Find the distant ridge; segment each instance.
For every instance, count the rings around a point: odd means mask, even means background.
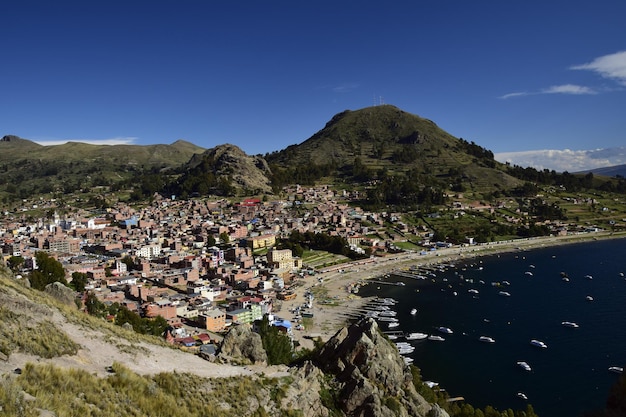
[[[626,177],[626,164],[621,164],[623,165],[618,165],[607,167],[594,168],[589,170],[582,171],[576,173],[582,174],[586,174],[590,172],[595,175],[599,175],[611,177],[621,176],[622,177]]]

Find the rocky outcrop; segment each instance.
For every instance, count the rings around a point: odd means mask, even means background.
[[[224,338],[218,357],[221,361],[242,364],[267,364],[267,355],[263,347],[261,337],[259,334],[253,332],[249,325],[239,325],[234,327],[228,332]]]
[[[335,375],[339,391],[340,406],[347,415],[367,417],[382,416],[426,416],[432,407],[415,390],[409,368],[405,365],[395,346],[383,335],[375,321],[371,319],[363,319],[358,322],[337,332],[322,348],[318,356],[318,363],[323,371]]]
[[[194,155],[187,165],[189,170],[200,167],[206,170],[210,170],[215,177],[229,182],[231,186],[238,190],[250,193],[271,193],[271,182],[269,178],[271,171],[265,159],[259,156],[249,156],[237,146],[230,144],[224,144],[208,150],[201,154]]]
[[[44,292],[50,295],[57,300],[64,304],[72,306],[76,306],[75,302],[76,294],[72,289],[64,285],[59,282],[54,282],[49,284],[45,286]]]
[[[310,362],[306,362],[303,366],[291,369],[290,371],[293,381],[280,405],[282,409],[295,410],[297,409],[302,411],[304,417],[326,417],[330,415],[329,411],[324,405],[321,398],[320,393],[324,387],[324,375],[321,370]]]

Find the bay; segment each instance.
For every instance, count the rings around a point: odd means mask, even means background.
[[[608,372],[609,366],[626,366],[626,254],[626,239],[605,240],[506,253],[465,260],[443,270],[409,271],[427,277],[423,280],[394,276],[385,279],[390,283],[403,282],[403,286],[370,283],[361,288],[359,295],[395,298],[400,326],[392,330],[438,334],[447,339],[442,342],[424,340],[411,342],[417,349],[410,355],[421,370],[423,379],[438,382],[452,397],[461,396],[469,403],[477,407],[493,406],[499,409],[524,409],[527,403],[515,394],[523,391],[539,416],[574,416],[603,407],[610,388],[618,380],[618,375]],[[530,345],[531,338],[546,342],[548,347],[544,349]],[[454,333],[446,336],[435,329],[441,326],[450,327]],[[533,369],[525,372],[516,361],[527,361]],[[479,342],[479,336],[490,336],[496,343]],[[562,325],[563,320],[576,323],[580,327],[572,328]],[[411,308],[417,308],[418,314],[410,315]],[[380,327],[387,331],[387,324],[380,322]],[[501,295],[502,290],[511,296]]]

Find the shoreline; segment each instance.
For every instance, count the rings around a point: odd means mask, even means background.
[[[330,271],[321,272],[313,276],[306,276],[299,280],[299,285],[292,289],[297,296],[293,299],[282,303],[280,311],[275,313],[284,319],[294,321],[289,311],[305,303],[305,291],[312,291],[315,297],[309,310],[314,316],[306,322],[304,330],[292,330],[294,340],[304,349],[314,349],[314,339],[320,338],[324,343],[359,314],[370,299],[361,297],[351,291],[358,282],[370,280],[398,271],[405,270],[412,266],[428,267],[434,265],[454,263],[481,257],[516,251],[524,251],[568,244],[585,243],[601,240],[626,238],[626,232],[617,233],[605,232],[594,232],[576,235],[540,237],[496,242],[485,244],[462,247],[441,248],[433,251],[391,254],[383,258],[352,262],[332,267]]]

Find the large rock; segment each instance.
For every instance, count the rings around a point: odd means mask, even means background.
[[[76,294],[74,290],[64,285],[59,282],[54,282],[49,284],[45,287],[44,291],[62,303],[67,305],[76,306],[75,302]]]
[[[239,325],[232,328],[224,337],[218,358],[227,362],[233,362],[243,364],[267,364],[267,355],[263,347],[260,335],[252,331],[250,325]]]
[[[341,404],[340,405],[346,414],[352,416],[424,416],[432,408],[415,390],[410,371],[399,354],[396,347],[382,334],[374,320],[367,318],[337,332],[322,348],[318,356],[318,361],[323,371],[334,374],[339,383]]]

